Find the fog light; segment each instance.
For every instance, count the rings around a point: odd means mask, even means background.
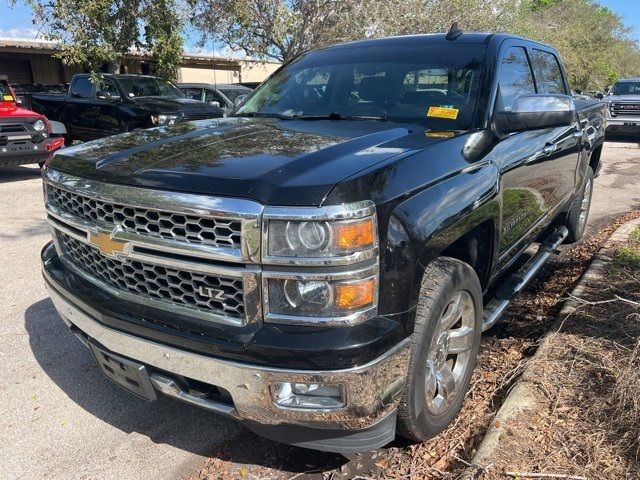
[[[311,409],[338,409],[346,406],[346,399],[343,385],[331,384],[314,384],[287,382],[278,382],[272,385],[272,394],[274,403],[278,406],[288,408]]]

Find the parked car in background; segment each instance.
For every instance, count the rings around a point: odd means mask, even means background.
[[[228,118],[123,135],[116,139],[72,147],[55,156],[44,173],[46,208],[54,239],[42,251],[43,275],[53,302],[70,329],[92,351],[102,372],[121,386],[151,401],[164,394],[235,419],[264,436],[303,447],[340,452],[367,451],[385,445],[398,434],[417,442],[435,436],[456,419],[476,364],[482,331],[492,326],[563,241],[578,242],[586,230],[594,179],[600,169],[604,132],[603,105],[593,100],[574,100],[557,52],[551,47],[510,35],[454,32],[446,35],[420,35],[358,41],[305,52],[273,75]]]
[[[66,125],[69,140],[92,140],[110,135],[158,126],[165,126],[187,121],[223,117],[222,108],[189,98],[178,87],[166,80],[158,77],[139,75],[102,75],[97,85],[93,83],[88,74],[74,75],[67,94],[28,94],[25,101],[35,110]]]
[[[24,164],[37,163],[42,165],[52,156],[55,151],[64,146],[64,137],[65,131],[63,125],[56,122],[51,122],[42,115],[21,107],[17,102],[16,96],[6,78],[0,78],[0,167],[18,166]]]
[[[239,105],[252,93],[252,89],[236,84],[218,84],[196,83],[180,83],[178,85],[185,94],[190,98],[212,104],[221,107],[226,115],[230,113]]]
[[[244,86],[253,90],[259,87],[263,82],[239,82],[238,85],[240,85]]]
[[[640,136],[640,78],[619,79],[609,90],[602,100],[606,105],[606,130],[607,134],[631,135]]]

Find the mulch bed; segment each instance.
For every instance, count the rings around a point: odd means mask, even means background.
[[[224,445],[208,459],[203,469],[190,476],[189,480],[240,478],[308,479],[383,478],[395,479],[422,478],[457,478],[468,469],[468,463],[510,389],[521,375],[528,360],[536,350],[540,339],[550,326],[566,298],[594,256],[618,225],[633,218],[640,218],[640,210],[616,220],[613,224],[586,238],[579,244],[562,248],[562,254],[551,259],[542,272],[513,304],[496,326],[484,334],[480,354],[469,392],[460,414],[452,425],[436,438],[418,445],[408,445],[398,442],[372,453],[345,456],[311,451],[269,442],[245,431],[237,438]]]

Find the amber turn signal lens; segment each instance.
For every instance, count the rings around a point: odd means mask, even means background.
[[[340,309],[355,309],[367,306],[374,303],[375,287],[375,279],[371,278],[359,283],[341,284],[337,284],[335,288],[335,306]]]
[[[361,222],[356,223],[340,224],[336,224],[336,246],[341,249],[348,250],[371,246],[375,243],[373,219],[369,218]]]

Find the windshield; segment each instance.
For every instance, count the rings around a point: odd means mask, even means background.
[[[260,87],[236,113],[241,116],[287,116],[346,118],[381,119],[398,122],[419,124],[431,129],[446,130],[466,130],[471,127],[485,45],[456,45],[455,50],[448,45],[433,45],[376,46],[321,50],[308,53],[279,71]]]
[[[169,97],[185,97],[184,93],[169,81],[160,78],[152,77],[138,77],[132,76],[130,77],[118,77],[118,81],[125,93],[130,98],[154,96]]]
[[[0,101],[7,101],[12,102],[15,100],[13,96],[12,92],[7,82],[0,80]]]
[[[233,103],[238,96],[251,94],[252,90],[248,88],[231,88],[227,89],[219,87],[219,90]]]
[[[617,82],[612,88],[610,93],[613,95],[640,95],[640,81],[624,81],[622,82]]]

